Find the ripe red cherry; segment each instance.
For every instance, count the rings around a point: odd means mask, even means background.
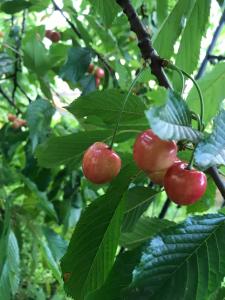
[[[57,43],[61,38],[61,34],[58,32],[52,32],[50,36],[50,40],[54,43]]]
[[[91,73],[89,74],[93,73],[94,69],[94,64],[90,63],[92,64],[89,64],[88,69],[88,73]]]
[[[177,158],[177,144],[173,141],[168,141],[162,140],[156,135],[155,135],[151,129],[149,129],[139,134],[135,142],[133,150],[133,156],[136,163],[139,168],[143,170],[149,174],[150,173],[162,171],[168,169],[174,162]]]
[[[50,39],[51,38],[52,30],[46,30],[45,33],[45,37],[49,38]]]
[[[95,72],[96,77],[100,78],[104,78],[105,76],[105,71],[101,68],[97,68]]]
[[[99,77],[95,77],[95,83],[97,88],[98,88],[100,84],[100,80],[101,81]]]
[[[8,117],[8,121],[12,122],[17,119],[17,116],[13,114],[9,113],[7,117]]]
[[[109,182],[115,177],[117,176],[120,170],[121,166],[121,160],[119,156],[111,149],[104,143],[100,142],[96,142],[87,149],[83,157],[82,167],[84,175],[88,179],[92,182],[97,184],[101,184]]]
[[[164,178],[164,184],[165,190],[169,198],[174,202],[180,205],[189,205],[194,203],[202,197],[206,190],[207,184],[207,180],[206,175],[202,172],[195,169],[190,169],[192,170],[187,169],[188,164],[183,162],[175,164],[169,168]]]
[[[150,178],[153,183],[163,186],[164,184],[164,179],[165,175],[167,172],[168,168],[165,169],[153,172],[148,173],[148,177]],[[176,159],[173,164],[181,162],[179,158],[176,158]]]

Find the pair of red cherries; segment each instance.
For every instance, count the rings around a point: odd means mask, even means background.
[[[137,135],[133,150],[133,156],[137,166],[147,174],[151,181],[157,184],[163,185],[168,196],[172,201],[180,205],[187,205],[192,204],[199,200],[205,192],[207,185],[207,179],[204,173],[195,169],[189,169],[188,164],[178,159],[177,154],[178,149],[175,142],[162,140],[149,129]],[[101,142],[97,142],[88,148],[84,155],[82,165],[84,174],[92,183],[101,184],[109,182],[118,175],[121,167],[121,159],[109,146]]]

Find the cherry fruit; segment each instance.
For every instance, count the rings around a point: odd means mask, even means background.
[[[173,141],[168,141],[162,140],[156,135],[155,135],[151,129],[149,129],[139,134],[135,142],[133,150],[133,156],[136,163],[139,168],[143,170],[149,174],[157,172],[165,172],[177,159],[177,144]]]
[[[51,38],[52,30],[46,30],[45,33],[45,37],[49,38],[50,40]]]
[[[92,64],[89,64],[88,69],[88,73],[91,73],[89,74],[93,73],[94,69],[94,64],[90,63]]]
[[[119,156],[111,149],[104,143],[100,142],[96,142],[87,149],[83,157],[82,165],[84,176],[92,182],[97,184],[101,184],[109,182],[115,177],[117,176],[120,170],[121,166],[121,160]]]
[[[187,169],[188,164],[183,162],[179,162],[170,167],[166,173],[164,179],[164,184],[165,190],[170,200],[174,202],[179,205],[189,205],[194,203],[202,197],[206,190],[207,184],[207,180],[206,175],[202,172],[195,169]]]
[[[17,119],[17,116],[13,114],[9,113],[7,117],[8,117],[8,121],[12,122]]]
[[[51,33],[50,39],[53,43],[57,43],[61,38],[61,34],[59,32],[55,32],[55,31]]]
[[[96,77],[101,79],[105,77],[105,71],[101,68],[97,68],[95,72],[95,75]]]

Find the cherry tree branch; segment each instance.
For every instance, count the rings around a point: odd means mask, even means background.
[[[3,90],[1,86],[0,87],[0,94],[6,99],[9,104],[15,108],[17,112],[22,114],[22,111],[17,107],[12,98],[9,97],[11,96],[8,96],[6,92]]]
[[[171,85],[163,69],[163,59],[158,55],[153,47],[150,36],[141,22],[134,8],[129,0],[115,0],[120,6],[127,17],[129,21],[131,29],[136,34],[138,41],[138,45],[142,54],[143,60],[150,60],[151,64],[150,63],[152,73],[156,76],[160,85],[166,88],[171,88]],[[223,25],[225,21],[225,12],[224,12],[220,21],[219,25],[214,33],[212,41],[207,51],[206,55],[206,59],[204,59],[199,70],[198,74],[195,78],[199,78],[203,73],[206,67],[208,60],[208,56],[211,52],[214,47],[220,33]],[[209,172],[222,195],[225,199],[225,184],[219,175],[216,167],[212,167],[207,170]],[[160,214],[161,216],[165,214],[169,206],[169,200],[167,200],[164,205]]]

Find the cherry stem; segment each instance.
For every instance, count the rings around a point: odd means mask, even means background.
[[[177,71],[178,72],[180,72],[192,81],[196,88],[199,96],[200,102],[200,114],[201,130],[202,132],[204,129],[203,121],[204,117],[204,102],[200,87],[199,86],[195,79],[193,77],[183,70],[179,68],[173,64],[169,62],[167,62],[167,67]]]
[[[120,120],[121,122],[122,115],[124,111],[125,106],[129,97],[131,93],[133,88],[137,82],[143,72],[145,68],[145,65],[139,72],[136,76],[132,83],[131,84],[131,85],[125,98],[123,103],[122,108],[120,111],[115,128],[113,134],[111,143],[109,147],[109,149],[112,149],[113,147],[114,142],[119,126]]]
[[[177,68],[175,69],[180,76],[182,81],[182,85],[181,96],[183,94],[184,90],[185,83],[184,76],[180,69]]]

